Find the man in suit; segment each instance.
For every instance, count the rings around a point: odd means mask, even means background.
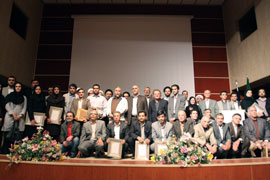
[[[241,108],[240,102],[238,100],[238,96],[236,92],[232,92],[230,96],[231,97],[231,101],[235,109],[236,110],[240,110]]]
[[[261,118],[263,118],[267,119],[268,122],[270,119],[270,99],[268,99],[264,96],[266,96],[265,90],[263,89],[259,89],[258,93],[259,97],[257,100],[256,100],[259,106],[262,107],[262,108],[264,111]]]
[[[265,149],[268,148],[268,153],[270,150],[270,142],[269,144],[270,138],[270,132],[269,128],[266,123],[266,120],[261,118],[257,117],[257,112],[255,107],[252,106],[248,108],[248,114],[249,118],[245,119],[244,122],[244,127],[245,133],[250,142],[249,152],[250,151],[252,156],[255,157],[256,157],[256,155],[255,150],[259,149],[257,150],[263,151],[263,156],[265,156]]]
[[[113,117],[113,113],[116,111],[120,112],[120,120],[124,122],[125,120],[125,116],[124,116],[128,109],[128,102],[125,97],[121,97],[121,89],[119,86],[115,88],[114,93],[114,97],[110,98],[107,104],[107,115],[111,121]]]
[[[145,97],[141,95],[139,95],[139,87],[138,85],[134,85],[133,84],[132,89],[133,96],[129,97],[128,100],[128,125],[131,126],[133,122],[137,120],[137,118],[138,112],[143,111],[148,112],[148,108],[147,101]]]
[[[171,87],[173,95],[169,98],[168,109],[168,118],[171,123],[174,122],[177,117],[177,115],[178,111],[186,109],[185,108],[185,96],[184,96],[181,94],[179,94],[179,89],[180,89],[178,85],[176,84],[172,85]]]
[[[8,79],[7,84],[9,85],[7,87],[3,87],[2,91],[2,95],[5,97],[9,94],[14,91],[14,87],[16,82],[16,78],[13,76],[9,76]]]
[[[139,111],[138,114],[138,120],[133,122],[130,128],[130,136],[131,136],[128,141],[128,143],[133,153],[133,157],[134,157],[135,147],[135,141],[137,141],[140,143],[144,143],[150,145],[151,145],[152,141],[152,124],[150,121],[146,121],[147,117],[146,112],[144,111]]]
[[[61,143],[60,146],[62,153],[68,152],[67,153],[71,156],[69,157],[74,158],[77,154],[77,148],[79,144],[80,126],[80,124],[74,120],[74,114],[71,112],[67,112],[66,115],[66,121],[61,125],[60,142]]]
[[[227,158],[228,153],[231,147],[231,138],[229,129],[227,124],[224,123],[224,116],[222,113],[218,113],[216,116],[215,121],[212,123],[213,125],[214,134],[217,142],[218,147],[217,152],[216,154],[217,158],[221,159],[223,158]]]
[[[214,127],[210,126],[210,118],[205,116],[200,120],[202,121],[198,124],[194,126],[194,131],[195,131],[194,135],[194,139],[203,147],[204,146],[213,154],[215,154],[217,151],[217,143],[216,139],[214,135],[213,128]]]
[[[146,87],[144,90],[144,95],[147,101],[148,108],[149,108],[149,104],[153,99],[151,92],[150,87]]]
[[[187,90],[183,90],[182,93],[182,94],[185,98],[185,106],[186,108],[189,104],[188,103],[188,91]]]
[[[121,139],[122,143],[122,158],[124,158],[125,153],[128,147],[127,141],[129,136],[128,127],[124,121],[120,121],[121,114],[119,111],[115,111],[114,113],[113,111],[113,122],[108,124],[107,129],[106,145],[105,143],[106,150],[108,147],[109,142],[110,144],[110,139],[108,138]]]
[[[152,125],[152,137],[154,142],[150,147],[153,152],[155,151],[155,143],[158,142],[163,142],[161,143],[166,144],[169,137],[171,137],[172,133],[172,124],[166,121],[166,115],[165,111],[161,110],[159,110],[157,114],[157,117],[158,121],[154,122]]]
[[[178,118],[177,120],[173,122],[173,128],[172,132],[178,139],[182,137],[181,136],[185,133],[190,133],[192,135],[194,134],[193,123],[190,119],[188,122],[186,114],[184,110],[180,110],[178,113]]]
[[[152,123],[156,121],[157,121],[157,112],[160,111],[164,111],[166,114],[167,116],[168,110],[168,101],[167,101],[163,99],[161,99],[161,94],[160,90],[156,89],[153,92],[154,100],[151,101],[149,105],[148,116],[148,120],[152,122]]]
[[[228,125],[232,143],[229,155],[233,158],[237,158],[246,157],[246,154],[250,143],[249,142],[245,135],[243,126],[240,123],[241,119],[241,115],[237,113],[232,116],[232,122],[228,123]]]
[[[235,110],[235,108],[232,102],[228,100],[227,99],[227,93],[226,91],[222,91],[221,90],[220,95],[221,100],[217,102],[218,108],[220,113],[224,110]]]
[[[90,110],[91,109],[91,105],[89,99],[84,98],[85,92],[83,88],[80,88],[78,91],[78,99],[74,99],[72,102],[71,111],[72,112],[75,114],[75,118],[78,122],[77,112],[79,108],[86,110]],[[86,118],[82,121],[87,122],[87,119]]]
[[[104,121],[98,120],[98,114],[96,110],[91,110],[89,116],[90,121],[86,122],[83,126],[80,139],[80,144],[78,148],[79,150],[78,157],[82,156],[87,157],[95,150],[96,154],[94,155],[97,157],[102,157],[103,154],[104,156],[104,142],[106,138],[106,129]]]
[[[39,81],[37,79],[33,79],[31,82],[31,87],[24,87],[24,93],[25,95],[28,99],[33,95],[34,91],[34,87],[39,85]]]
[[[78,98],[78,95],[76,93],[77,85],[75,84],[70,84],[69,87],[68,93],[67,93],[63,95],[65,99],[65,112],[71,111],[71,108],[73,100]]]
[[[199,106],[202,112],[204,112],[205,109],[211,109],[211,117],[214,118],[215,118],[216,114],[220,112],[219,111],[217,103],[215,100],[210,99],[211,93],[211,91],[210,90],[206,90],[205,89],[204,94],[205,99],[199,102]]]
[[[189,121],[193,122],[193,126],[194,126],[200,123],[200,119],[198,117],[198,111],[194,109],[192,111],[191,109],[190,116],[191,117],[187,118],[187,121]]]

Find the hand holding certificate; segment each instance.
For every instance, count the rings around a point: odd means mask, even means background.
[[[51,106],[50,109],[49,114],[50,124],[55,124],[60,125],[61,123],[61,118],[63,110],[63,108],[62,108]]]
[[[34,112],[34,118],[35,122],[34,126],[44,126],[45,114],[45,113]],[[29,119],[29,116],[27,112],[25,124],[27,125],[31,125],[31,121],[33,121]]]
[[[149,160],[149,145],[144,143],[139,143],[141,142],[136,141],[135,148],[135,159],[140,160]]]
[[[115,158],[121,159],[122,153],[122,140],[120,139],[109,138],[109,140],[108,151],[107,156]]]
[[[76,118],[77,116],[78,121],[82,121],[86,120],[88,112],[87,110],[80,108],[77,110]]]

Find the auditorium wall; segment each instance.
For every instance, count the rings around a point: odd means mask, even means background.
[[[235,81],[238,81],[240,87],[246,84],[246,77],[248,76],[251,83],[260,79],[264,78],[269,75],[270,63],[270,50],[269,52],[270,44],[270,38],[269,34],[270,30],[270,23],[269,19],[270,15],[270,0],[226,0],[224,4],[223,13],[224,11],[224,22],[226,34],[227,50],[228,61],[229,69],[230,85],[231,89],[235,89]],[[257,23],[257,30],[248,37],[242,41],[240,39],[240,35],[238,25],[238,20],[253,6],[255,7],[255,11]]]
[[[26,85],[30,85],[31,80],[34,76],[35,65],[38,46],[40,27],[41,18],[42,14],[43,4],[40,0],[0,0],[0,23],[1,21],[0,30],[0,59],[1,63],[0,68],[0,75],[7,77],[12,74],[12,75],[16,76],[18,81],[20,81]],[[17,5],[22,12],[28,17],[28,23],[26,35],[26,39],[24,39],[18,35],[15,31],[10,28],[10,19],[13,2]]]
[[[68,86],[70,71],[72,45],[73,27],[73,22],[72,15],[115,14],[155,15],[189,15],[193,16],[191,23],[194,71],[195,83],[195,94],[202,94],[205,89],[210,89],[213,94],[213,98],[218,99],[220,90],[225,90],[230,91],[226,50],[222,8],[221,6],[174,6],[168,5],[164,6],[156,5],[146,5],[142,6],[134,5],[60,5],[46,5],[44,6],[37,60],[36,65],[35,77],[38,78],[45,89],[50,85],[59,84],[65,92]],[[89,79],[89,87],[95,80]],[[184,91],[184,86],[180,88]]]

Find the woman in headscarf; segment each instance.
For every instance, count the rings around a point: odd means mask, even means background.
[[[4,153],[8,153],[8,149],[13,142],[10,139],[9,135],[13,133],[10,133],[15,130],[20,132],[18,133],[22,134],[19,136],[22,137],[23,132],[25,128],[25,116],[27,105],[27,98],[23,95],[22,88],[22,84],[17,82],[15,85],[15,91],[11,93],[6,96],[6,103],[5,107],[6,111],[4,123],[2,127],[2,130],[5,134],[5,138]],[[18,136],[16,136],[16,140],[18,140]]]
[[[200,107],[198,106],[196,102],[196,98],[193,96],[192,96],[189,98],[188,105],[185,110],[187,117],[190,117],[190,112],[193,110],[197,110],[198,114],[198,118],[201,119],[202,115]]]
[[[28,138],[31,138],[33,134],[37,132],[37,127],[35,126],[36,122],[34,116],[34,112],[42,113],[46,113],[46,109],[45,98],[42,92],[42,90],[40,86],[38,85],[33,87],[33,93],[30,97],[27,104],[28,104],[27,107],[29,119],[31,123],[31,125],[26,125],[25,130],[25,136],[28,136]]]
[[[247,112],[249,107],[257,101],[251,96],[253,95],[252,90],[248,89],[250,90],[246,90],[245,93],[244,99],[242,100],[240,104],[242,109],[243,109]]]
[[[61,122],[63,122],[64,118],[64,111],[65,103],[65,99],[62,94],[59,86],[55,86],[53,89],[53,94],[48,97],[47,102],[47,106],[46,111],[47,121],[46,130],[48,130],[50,134],[53,138],[54,139],[58,141],[59,139],[58,140],[60,133],[60,129],[61,125],[53,124],[51,124],[51,121],[49,115],[50,107],[52,106],[56,107],[63,108],[63,109],[61,117]]]

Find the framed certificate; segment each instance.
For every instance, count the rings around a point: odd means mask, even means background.
[[[88,110],[87,110],[80,108],[77,110],[76,118],[77,116],[78,120],[78,121],[82,121],[87,118]]]
[[[34,119],[36,122],[34,126],[44,126],[45,114],[45,113],[34,112],[33,115],[34,113]],[[31,121],[29,117],[29,116],[27,111],[25,125],[31,125]]]
[[[140,141],[136,141],[135,144],[135,159],[138,160],[149,160],[149,146],[148,144],[140,143],[138,142]]]
[[[63,110],[63,108],[62,108],[51,106],[49,112],[49,117],[51,121],[51,124],[55,124],[60,125],[61,123],[61,118]]]
[[[232,116],[237,113],[241,115],[241,122],[239,123],[243,124],[243,122],[245,119],[245,110],[224,110],[221,112],[224,116],[224,123],[230,123],[232,120]]]
[[[122,155],[122,140],[120,139],[109,138],[110,140],[108,147],[108,149],[107,156],[119,159],[121,159]]]
[[[258,103],[253,103],[251,106],[251,107],[255,107],[258,114],[259,113],[264,113],[264,109],[257,104]]]
[[[167,149],[167,144],[163,144],[162,142],[155,142],[155,154],[159,154],[159,153],[162,149],[165,153],[166,152],[168,148]]]

